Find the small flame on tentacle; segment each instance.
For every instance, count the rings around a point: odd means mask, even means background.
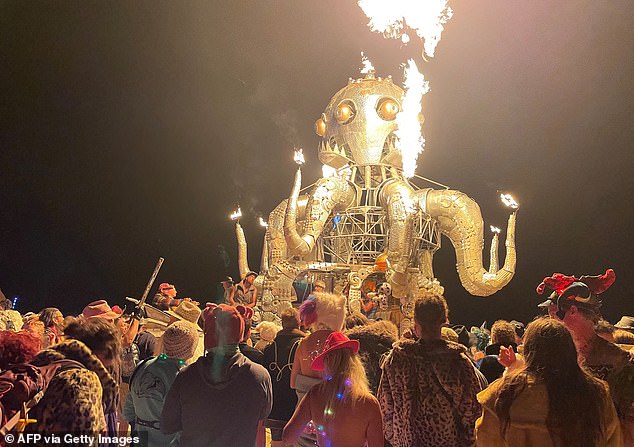
[[[259,224],[264,228],[268,228],[268,224],[260,215],[259,220]]]
[[[429,83],[425,80],[424,76],[418,69],[413,59],[409,59],[407,66],[405,66],[405,76],[404,83],[405,93],[402,102],[402,110],[397,114],[396,119],[398,130],[394,132],[398,138],[396,146],[402,155],[404,176],[409,178],[414,177],[418,155],[423,151],[425,142],[422,132],[421,122],[419,118],[422,112],[422,97],[430,90]]]
[[[238,208],[233,212],[229,216],[231,220],[235,221],[239,220],[242,216],[241,208],[238,205]]]
[[[519,207],[519,205],[516,201],[510,194],[505,194],[503,193],[499,195],[504,205],[516,211]]]
[[[304,164],[305,162],[304,153],[303,155],[303,150],[300,146],[300,148],[294,148],[294,162],[300,166]]]
[[[406,45],[409,41],[409,36],[405,33],[406,29],[413,30],[424,43],[424,54],[430,57],[434,56],[435,48],[440,40],[444,25],[452,17],[453,13],[446,0],[392,0],[388,2],[384,0],[358,0],[358,4],[370,20],[368,24],[372,31],[382,33],[386,38],[399,39]]]
[[[492,225],[490,227],[491,232],[495,234],[499,234],[501,233],[501,229]]]

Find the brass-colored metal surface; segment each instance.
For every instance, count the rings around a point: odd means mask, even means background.
[[[433,255],[441,247],[441,233],[450,239],[456,252],[457,270],[462,284],[470,294],[482,296],[491,295],[506,285],[513,277],[516,262],[515,241],[515,213],[510,215],[507,227],[505,264],[498,269],[498,236],[493,237],[489,270],[483,268],[484,226],[479,205],[465,194],[419,176],[416,181],[423,180],[433,187],[422,189],[402,175],[402,155],[395,147],[397,124],[395,118],[402,105],[403,90],[389,79],[376,78],[371,74],[362,79],[352,80],[334,95],[315,125],[315,130],[322,138],[319,144],[319,160],[337,171],[316,181],[305,195],[300,195],[302,188],[302,171],[297,169],[289,198],[281,202],[269,215],[260,274],[256,280],[259,296],[259,318],[274,319],[297,298],[293,283],[316,277],[324,278],[337,292],[348,290],[348,310],[355,311],[361,308],[361,287],[368,275],[382,275],[391,289],[391,295],[381,309],[403,330],[412,327],[414,303],[419,296],[444,294],[444,289],[433,273]],[[246,260],[246,241],[240,225],[236,225],[241,276],[249,269]]]
[[[463,287],[472,295],[483,296],[488,296],[496,292],[509,283],[514,274],[516,262],[515,239],[515,226],[516,212],[510,215],[507,228],[506,249],[506,256],[504,265],[501,270],[493,273],[483,269],[482,252],[484,246],[483,231],[483,222],[480,209],[476,202],[460,191],[450,190],[443,191],[430,191],[427,195],[426,207],[429,213],[438,219],[442,233],[450,239],[456,251],[457,269]]]

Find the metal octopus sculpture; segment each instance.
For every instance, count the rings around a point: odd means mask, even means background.
[[[319,158],[332,174],[319,179],[303,194],[301,187],[301,165],[297,170],[291,194],[270,213],[264,244],[260,276],[256,280],[261,318],[270,320],[298,299],[292,284],[301,276],[325,280],[332,292],[347,293],[350,310],[357,310],[361,307],[362,283],[371,275],[381,275],[377,283],[387,282],[391,287],[392,320],[404,329],[412,324],[414,298],[424,294],[443,294],[443,288],[434,276],[432,264],[434,252],[440,248],[441,234],[448,237],[456,250],[457,269],[462,285],[470,294],[486,297],[503,288],[513,278],[516,262],[514,237],[516,213],[510,214],[507,230],[505,264],[498,270],[496,233],[493,238],[490,268],[484,269],[482,252],[484,245],[483,219],[478,204],[464,193],[435,183],[438,189],[418,187],[403,175],[401,153],[396,147],[397,115],[401,109],[404,91],[389,78],[382,78],[369,74],[365,78],[353,80],[335,94],[314,127],[320,137]],[[239,249],[239,264],[241,276],[249,270],[246,258],[247,244],[239,222],[236,226]]]

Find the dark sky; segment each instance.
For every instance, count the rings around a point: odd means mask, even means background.
[[[435,274],[445,286],[453,321],[474,324],[503,317],[529,320],[536,313],[535,285],[552,272],[597,274],[612,266],[617,272],[617,282],[605,295],[604,314],[613,321],[633,311],[632,174],[634,167],[634,7],[631,0],[501,1],[451,1],[455,15],[447,25],[434,59],[422,63],[419,42],[404,48],[369,31],[366,18],[353,0],[109,1],[41,1],[7,0],[0,2],[2,110],[0,141],[0,286],[7,296],[21,295],[21,311],[56,305],[67,311],[78,311],[90,300],[106,297],[113,304],[141,294],[158,256],[167,258],[157,282],[174,282],[182,294],[202,301],[216,293],[217,282],[227,273],[237,276],[235,237],[227,216],[236,203],[242,204],[252,267],[258,266],[263,233],[255,221],[258,213],[266,214],[290,192],[294,170],[291,158],[292,145],[303,145],[306,154],[305,185],[320,174],[313,124],[334,93],[357,75],[363,49],[381,74],[401,79],[401,62],[415,56],[432,87],[424,99],[426,150],[419,160],[418,173],[465,192],[479,202],[486,223],[504,227],[507,214],[498,201],[497,190],[511,191],[521,204],[517,224],[518,270],[511,284],[491,298],[470,297],[459,285],[453,251],[447,238],[435,259]],[[220,246],[228,252],[231,264],[225,268]]]

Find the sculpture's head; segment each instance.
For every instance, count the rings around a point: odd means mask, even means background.
[[[319,158],[321,162],[335,168],[340,168],[348,164],[358,164],[358,165],[383,163],[398,167],[402,166],[401,156],[395,145],[396,138],[394,132],[397,128],[395,117],[401,109],[401,102],[403,95],[403,89],[393,83],[391,77],[385,79],[376,78],[371,74],[364,78],[355,80],[350,79],[348,85],[337,92],[315,124],[315,131],[322,139],[319,146]]]

